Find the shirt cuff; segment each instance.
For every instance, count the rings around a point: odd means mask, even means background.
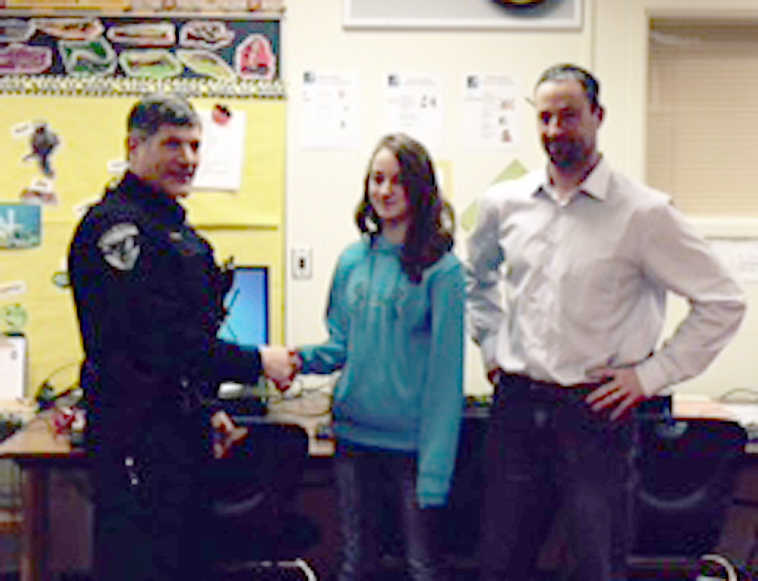
[[[670,382],[667,377],[665,370],[656,359],[653,357],[645,360],[634,368],[643,391],[647,397],[651,397],[655,395],[666,387]]]
[[[486,338],[480,345],[483,363],[486,372],[500,365],[497,359],[497,334],[493,333]]]
[[[420,475],[418,479],[417,488],[417,500],[421,508],[426,508],[442,506],[446,503],[447,497],[447,490],[443,483],[440,482],[438,478]]]
[[[432,494],[427,493],[425,494],[418,494],[418,501],[420,508],[424,509],[444,506],[446,502],[446,496],[442,495]]]
[[[313,358],[312,356],[313,350],[311,347],[305,346],[300,346],[296,350],[300,358],[301,365],[300,368],[299,373],[306,374],[311,373],[311,368],[310,364]]]

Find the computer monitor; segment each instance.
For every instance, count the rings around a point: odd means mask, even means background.
[[[255,347],[269,342],[268,316],[269,312],[268,287],[268,269],[264,266],[235,266],[233,286],[225,298],[225,305],[228,312],[226,318],[218,332],[218,337],[245,347]]]

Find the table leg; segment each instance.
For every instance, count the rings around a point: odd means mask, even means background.
[[[22,491],[23,513],[21,566],[21,581],[50,581],[48,548],[49,534],[49,517],[48,494],[49,470],[43,466],[35,465],[22,465]]]

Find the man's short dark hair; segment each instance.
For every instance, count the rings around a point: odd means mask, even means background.
[[[535,89],[545,82],[551,81],[574,80],[580,83],[584,91],[592,110],[596,109],[599,105],[599,96],[600,86],[598,80],[588,71],[576,65],[565,63],[554,65],[545,70],[540,76],[535,86]]]
[[[142,137],[148,137],[156,133],[162,125],[185,126],[195,127],[200,125],[200,118],[192,105],[185,98],[175,94],[153,94],[144,97],[133,106],[128,117],[127,128],[129,134],[137,133]]]

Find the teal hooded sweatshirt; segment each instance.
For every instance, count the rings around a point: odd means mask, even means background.
[[[400,258],[401,247],[378,235],[372,240],[367,236],[345,249],[339,259],[332,281],[326,316],[329,338],[325,343],[299,348],[304,373],[326,374],[342,370],[334,389],[332,406],[335,434],[339,440],[384,449],[416,453],[418,468],[416,494],[422,508],[445,504],[455,463],[463,404],[464,318],[465,287],[462,264],[450,251],[424,270],[421,282],[413,285],[402,269]]]

